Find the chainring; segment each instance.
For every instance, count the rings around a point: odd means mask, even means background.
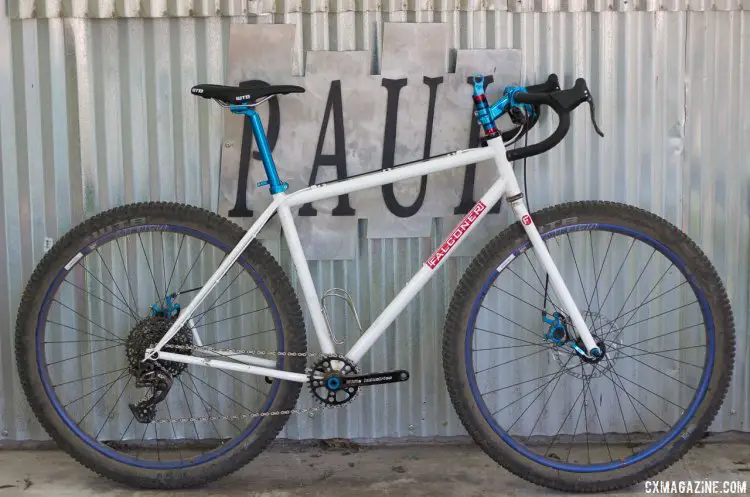
[[[359,388],[355,386],[344,386],[341,378],[348,375],[357,374],[357,369],[355,364],[346,357],[338,355],[327,355],[314,364],[310,373],[308,384],[313,397],[320,403],[327,406],[340,406],[352,401],[357,395]]]

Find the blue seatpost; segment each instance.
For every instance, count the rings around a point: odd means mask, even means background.
[[[233,105],[229,107],[233,113],[244,115],[249,119],[254,137],[257,143],[259,152],[264,168],[266,174],[267,180],[257,183],[258,187],[269,185],[271,194],[277,194],[286,191],[288,184],[280,180],[272,155],[261,119],[257,112],[248,106],[244,105]]]

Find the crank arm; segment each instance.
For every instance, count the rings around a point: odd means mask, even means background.
[[[342,383],[342,388],[351,387],[356,387],[372,385],[402,382],[409,380],[409,371],[400,370],[382,373],[373,373],[361,375],[349,375],[341,377]]]

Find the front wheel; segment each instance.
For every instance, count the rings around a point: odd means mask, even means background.
[[[475,258],[459,283],[451,303],[444,330],[443,357],[447,385],[454,406],[466,430],[489,456],[513,473],[534,483],[563,491],[586,492],[613,490],[631,486],[660,472],[682,457],[705,432],[723,402],[732,373],[735,339],[731,308],[720,278],[703,252],[679,229],[651,213],[625,205],[606,202],[579,202],[550,207],[532,216],[551,255],[604,356],[597,359],[582,356],[575,348],[583,345],[520,224],[514,224],[490,242]]]

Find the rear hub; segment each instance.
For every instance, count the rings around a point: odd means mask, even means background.
[[[154,347],[168,331],[176,317],[167,318],[158,316],[152,316],[139,321],[130,332],[125,343],[130,375],[137,379],[142,375],[144,357],[147,349]],[[162,349],[163,351],[177,353],[185,355],[192,355],[188,347],[192,346],[192,336],[188,327],[184,326],[177,333]],[[178,375],[187,368],[187,364],[169,361],[157,360],[158,364],[173,377]]]

